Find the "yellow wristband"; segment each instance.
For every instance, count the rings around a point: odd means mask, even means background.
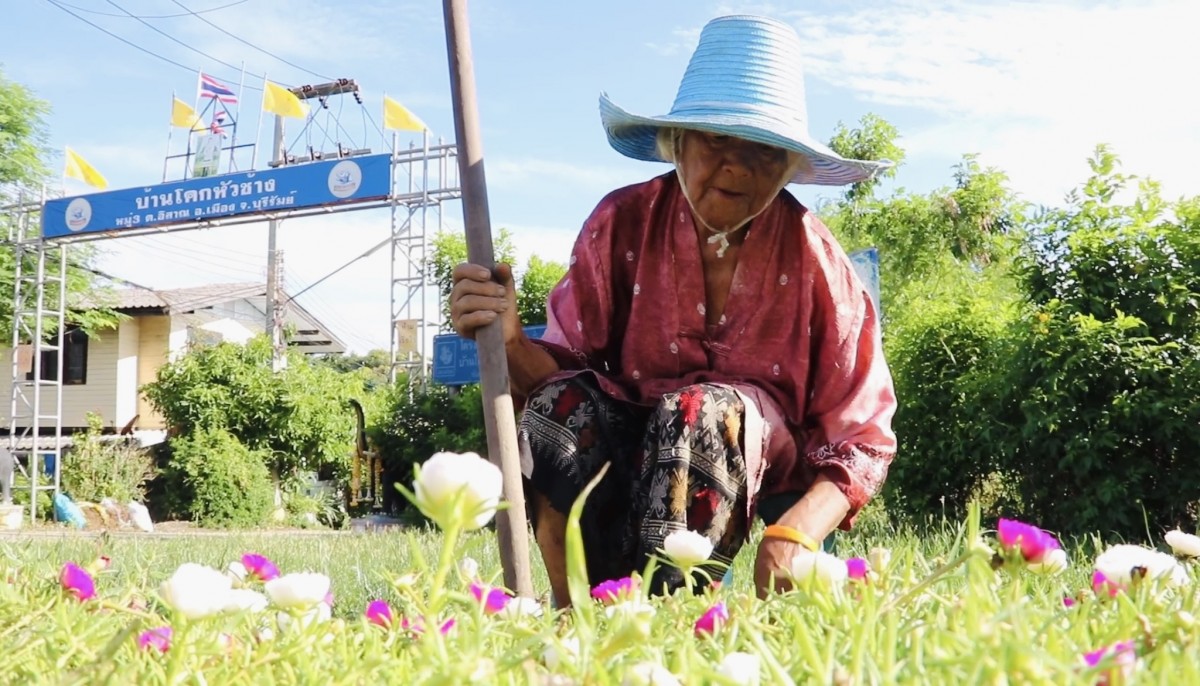
[[[800,545],[812,552],[817,552],[820,548],[819,544],[810,536],[792,527],[779,524],[767,526],[763,534],[764,538],[775,538],[789,541]]]

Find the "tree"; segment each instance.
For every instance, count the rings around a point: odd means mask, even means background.
[[[535,254],[531,256],[521,276],[517,299],[518,310],[523,323],[530,324],[546,323],[547,319],[546,312],[546,303],[549,293],[566,274],[567,266],[561,263],[543,260]]]
[[[518,289],[518,313],[523,324],[542,323],[546,321],[545,300],[549,292],[566,272],[566,266],[532,255],[523,270],[517,269],[515,263],[515,252],[510,231],[502,228],[494,245],[497,262],[513,265]],[[453,284],[452,276],[454,267],[467,260],[467,249],[465,235],[453,232],[441,232],[434,237],[432,254],[427,261],[428,273],[438,285],[442,319],[441,325],[442,331],[452,331],[449,309],[449,297]]]
[[[51,108],[24,85],[8,80],[0,70],[0,204],[14,203],[20,198],[35,199],[41,196],[41,187],[48,179],[45,117]],[[67,282],[68,324],[79,326],[92,335],[116,325],[121,317],[110,309],[95,306],[97,300],[103,300],[104,289],[98,288],[95,275],[91,268],[96,253],[91,246],[75,245],[68,252]],[[0,331],[11,332],[16,253],[11,243],[0,247]],[[12,235],[14,215],[0,213],[0,237]],[[57,274],[59,269],[59,251],[47,251],[47,273]],[[22,271],[30,274],[36,267],[36,256],[27,251],[22,257]],[[57,282],[48,282],[47,301],[53,301],[57,296]],[[44,322],[48,335],[54,332],[55,321],[51,318]]]
[[[356,375],[362,380],[365,390],[369,392],[382,388],[389,383],[391,363],[389,350],[376,349],[370,351],[364,355],[326,355],[310,360],[314,366],[328,368],[339,373]]]
[[[438,286],[442,322],[441,327],[443,331],[453,331],[449,309],[449,295],[453,286],[453,271],[456,266],[467,261],[467,242],[464,234],[451,231],[442,231],[435,235],[432,244],[432,253],[427,259],[426,267],[429,275]],[[512,264],[515,260],[515,250],[510,232],[506,228],[501,228],[493,246],[496,262]]]

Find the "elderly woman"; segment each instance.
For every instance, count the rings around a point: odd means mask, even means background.
[[[856,514],[881,486],[896,446],[890,423],[896,406],[891,379],[882,354],[878,314],[843,250],[820,221],[783,188],[790,183],[839,185],[867,179],[884,165],[843,159],[807,134],[798,35],[784,23],[738,15],[714,20],[704,28],[669,115],[635,117],[601,96],[601,116],[610,145],[634,159],[674,163],[673,172],[611,193],[594,209],[576,240],[568,272],[547,298],[548,328],[542,340],[527,339],[518,320],[511,271],[503,264],[492,273],[476,264],[457,267],[451,303],[453,324],[464,337],[497,318],[502,320],[513,394],[526,403],[519,431],[534,528],[558,606],[568,604],[564,548],[565,512],[605,462],[612,464],[584,508],[582,530],[592,584],[639,571],[672,531],[697,530],[715,544],[713,558],[729,564],[748,538],[756,512],[769,524],[758,546],[754,577],[760,594],[784,585],[794,556],[809,553],[836,527],[850,528]],[[655,592],[682,584],[679,572],[667,567],[653,580]]]

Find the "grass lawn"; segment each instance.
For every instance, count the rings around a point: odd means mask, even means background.
[[[838,552],[844,558],[863,556],[875,545],[891,549],[889,566],[871,571],[868,582],[813,583],[805,588],[758,602],[751,588],[752,548],[744,549],[735,566],[734,583],[698,596],[679,595],[605,607],[595,601],[572,613],[521,614],[513,608],[489,615],[456,569],[448,570],[442,593],[432,592],[443,539],[437,531],[310,534],[239,533],[172,537],[10,536],[0,539],[0,683],[414,684],[611,684],[664,683],[875,683],[1200,684],[1199,595],[1194,581],[1169,589],[1161,582],[1134,581],[1113,597],[1092,592],[1092,559],[1072,551],[1070,569],[1058,575],[1038,575],[1013,562],[996,571],[981,542],[996,547],[995,534],[964,523],[918,536],[870,529],[841,537]],[[161,585],[185,561],[223,569],[249,551],[268,556],[284,574],[308,570],[328,575],[334,595],[333,620],[305,622],[305,613],[290,613],[281,627],[276,608],[184,621],[156,596]],[[453,568],[463,556],[476,559],[485,582],[499,579],[499,562],[491,533],[472,533],[446,551]],[[81,602],[64,590],[59,575],[66,561],[86,566],[101,555],[111,558],[111,567],[95,576],[96,597]],[[362,612],[375,598],[387,600],[396,617],[390,630],[366,622]],[[160,625],[173,627],[168,651],[139,647],[139,635]],[[729,617],[712,634],[696,634],[696,621],[719,602]],[[431,621],[455,620],[447,633],[414,630],[425,612]],[[1089,667],[1083,655],[1125,641],[1132,641]],[[535,587],[544,594],[548,583],[535,559]],[[1064,606],[1064,596],[1079,597],[1073,607]]]

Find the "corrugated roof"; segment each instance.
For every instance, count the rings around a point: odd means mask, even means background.
[[[146,314],[157,313],[175,315],[190,313],[240,299],[266,299],[266,284],[262,282],[235,282],[174,289],[154,290],[139,288],[128,288],[111,291],[111,295],[86,296],[75,306],[80,309],[106,307],[132,314]],[[297,334],[293,342],[305,346],[305,353],[340,353],[346,351],[346,345],[325,325],[296,301],[288,299],[285,292],[283,297],[288,301],[289,319],[296,317],[299,330],[318,330],[318,335]]]

